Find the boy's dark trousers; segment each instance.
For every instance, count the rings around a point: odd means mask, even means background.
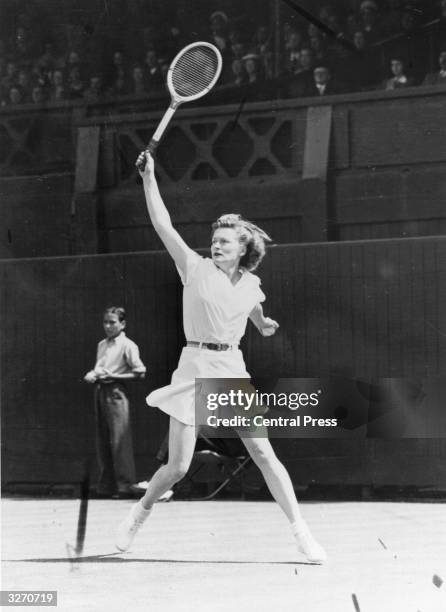
[[[129,403],[126,392],[125,386],[119,383],[96,384],[95,395],[96,429],[97,453],[99,468],[99,476],[97,488],[97,492],[102,494],[129,493],[131,485],[135,483],[135,470],[129,408]]]

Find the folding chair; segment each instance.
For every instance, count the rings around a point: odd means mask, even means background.
[[[240,440],[234,439],[208,438],[201,432],[198,437],[196,447],[190,467],[186,477],[193,486],[199,482],[205,482],[208,486],[208,495],[193,500],[210,500],[238,478],[241,483],[242,497],[244,492],[243,487],[243,473],[250,464],[252,460]],[[160,463],[166,463],[168,456],[168,434],[166,434],[157,453],[156,457]],[[200,480],[196,477],[204,476],[204,480]]]
[[[200,432],[190,469],[187,475],[188,480],[194,484],[197,475],[204,471],[205,467],[209,467],[208,476],[205,481],[208,486],[208,495],[198,498],[193,498],[194,501],[204,501],[213,499],[218,493],[224,489],[238,478],[241,483],[241,494],[244,495],[243,482],[243,473],[252,460],[240,440],[234,439],[208,438]],[[224,479],[221,483],[211,476],[216,473],[216,469]]]

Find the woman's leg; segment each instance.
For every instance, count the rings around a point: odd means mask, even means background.
[[[296,496],[287,470],[277,457],[268,438],[247,438],[241,438],[251,457],[260,470],[273,497],[279,505],[291,523],[295,523],[302,520]]]
[[[163,494],[184,477],[188,470],[193,457],[196,441],[196,431],[194,426],[186,425],[171,417],[169,431],[169,456],[168,463],[160,467],[156,473],[152,476],[147,489],[140,501],[142,505],[145,509],[149,509],[158,499]]]
[[[321,563],[326,560],[327,556],[324,550],[314,539],[301,515],[295,493],[287,470],[278,459],[267,437],[261,438],[244,437],[242,440],[253,460],[261,471],[271,493],[284,512],[290,522],[291,529],[296,539],[300,552],[304,553],[310,562]]]
[[[167,464],[159,468],[150,481],[145,494],[137,503],[132,506],[128,514],[118,527],[116,538],[116,546],[121,552],[129,549],[137,532],[151,512],[152,507],[159,497],[185,476],[188,470],[192,459],[196,441],[195,427],[183,424],[171,416],[169,432],[169,459]]]

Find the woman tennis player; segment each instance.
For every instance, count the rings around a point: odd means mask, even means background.
[[[153,157],[144,151],[138,158],[136,163],[143,181],[147,207],[152,224],[175,263],[184,286],[183,305],[183,320],[187,345],[183,350],[170,384],[151,393],[147,399],[148,405],[157,406],[170,416],[168,463],[160,468],[153,476],[143,497],[134,505],[118,529],[116,547],[123,552],[129,548],[139,528],[150,513],[153,505],[160,497],[186,474],[191,463],[196,441],[195,416],[195,378],[249,378],[238,343],[244,334],[248,317],[263,336],[273,335],[279,326],[277,322],[264,316],[261,303],[265,298],[260,286],[260,279],[252,273],[265,255],[265,244],[271,240],[262,230],[235,214],[224,215],[214,223],[210,258],[201,257],[186,244],[174,228],[160,194],[155,176]],[[313,537],[301,515],[290,477],[285,468],[276,456],[268,438],[242,437],[243,443],[262,473],[271,493],[287,517],[300,550],[310,562],[321,563],[326,560],[326,553]]]

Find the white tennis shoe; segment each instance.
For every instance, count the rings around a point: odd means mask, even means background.
[[[298,545],[298,550],[306,556],[307,560],[312,563],[321,564],[327,560],[327,554],[320,544],[313,537],[307,525],[304,523],[298,527],[294,534]]]
[[[146,491],[151,481],[145,481],[141,481],[135,484],[131,487],[133,491],[140,493]],[[157,502],[166,502],[170,501],[174,494],[173,490],[169,489],[157,499]]]
[[[122,552],[128,551],[139,529],[150,514],[152,509],[145,509],[139,501],[132,506],[128,514],[118,527],[115,542],[116,548]]]

